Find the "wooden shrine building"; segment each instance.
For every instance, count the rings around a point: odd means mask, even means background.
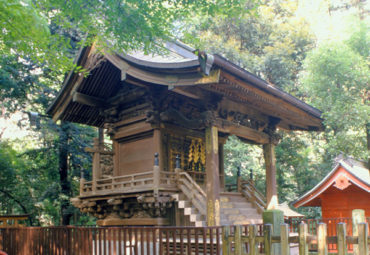
[[[145,55],[139,52],[127,55],[111,52],[98,51],[94,46],[86,47],[79,52],[76,63],[89,71],[88,77],[71,71],[60,92],[48,111],[53,119],[80,123],[104,129],[112,144],[104,144],[102,133],[96,141],[94,147],[87,150],[93,154],[92,180],[86,180],[82,175],[80,195],[71,202],[80,209],[97,217],[99,225],[214,225],[257,222],[261,221],[261,213],[266,206],[265,202],[248,183],[240,182],[237,193],[223,192],[223,145],[229,135],[236,135],[244,142],[263,145],[266,163],[267,208],[273,208],[277,204],[276,173],[274,147],[279,140],[276,129],[317,131],[322,129],[321,112],[273,86],[220,56],[197,52],[182,43],[166,43],[167,55]]]
[[[363,209],[365,212],[365,217],[370,217],[370,173],[364,162],[360,162],[350,158],[343,159],[339,160],[331,172],[328,173],[321,182],[294,202],[293,206],[297,208],[301,206],[308,206],[321,207],[323,219],[332,218],[348,218],[352,217],[352,210],[357,209]]]

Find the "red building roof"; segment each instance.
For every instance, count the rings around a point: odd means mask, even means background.
[[[324,179],[313,188],[298,199],[294,203],[293,201],[293,206],[297,208],[301,206],[321,206],[321,200],[320,196],[328,190],[335,188],[339,190],[344,190],[348,188],[359,190],[366,192],[370,195],[370,174],[369,170],[364,163],[357,161],[353,159],[341,159],[336,165],[331,172],[328,173]]]

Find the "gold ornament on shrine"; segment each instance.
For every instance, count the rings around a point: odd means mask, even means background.
[[[201,171],[204,169],[205,163],[205,148],[204,144],[201,139],[192,139],[191,143],[189,147],[188,157],[189,163],[189,168],[193,171]]]

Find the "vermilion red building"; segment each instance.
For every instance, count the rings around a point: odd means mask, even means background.
[[[369,170],[364,163],[351,159],[341,159],[330,173],[319,183],[313,188],[293,203],[293,206],[297,208],[301,206],[308,206],[321,207],[322,211],[322,218],[344,218],[351,217],[352,210],[357,209],[361,209],[365,210],[365,216],[370,218],[370,177]]]

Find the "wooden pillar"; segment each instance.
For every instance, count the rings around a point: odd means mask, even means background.
[[[100,143],[99,138],[95,138],[94,141],[94,145],[93,150],[94,150],[93,154],[93,158],[92,175],[92,190],[93,192],[96,191],[96,181],[101,178],[100,161]]]
[[[112,149],[114,154],[113,155],[113,176],[118,176],[120,175],[119,170],[119,143],[117,141],[113,140]]]
[[[212,126],[206,128],[205,136],[206,150],[206,176],[207,184],[206,182],[207,204],[207,226],[215,226],[220,225],[220,194],[219,171],[219,166],[218,143],[218,131],[216,127]]]
[[[264,144],[263,147],[264,156],[266,169],[266,196],[267,204],[266,209],[276,209],[278,204],[277,190],[276,177],[276,170],[275,149],[275,145],[270,143],[268,144]]]
[[[218,150],[219,156],[219,167],[220,187],[221,191],[224,191],[225,180],[224,165],[224,143],[220,143],[219,146],[219,152]]]
[[[159,161],[159,170],[160,168],[162,172],[164,168],[163,164],[164,162],[164,152],[162,138],[162,133],[160,129],[159,128],[155,128],[153,132],[154,149],[154,153],[158,153],[159,155],[158,159]]]

